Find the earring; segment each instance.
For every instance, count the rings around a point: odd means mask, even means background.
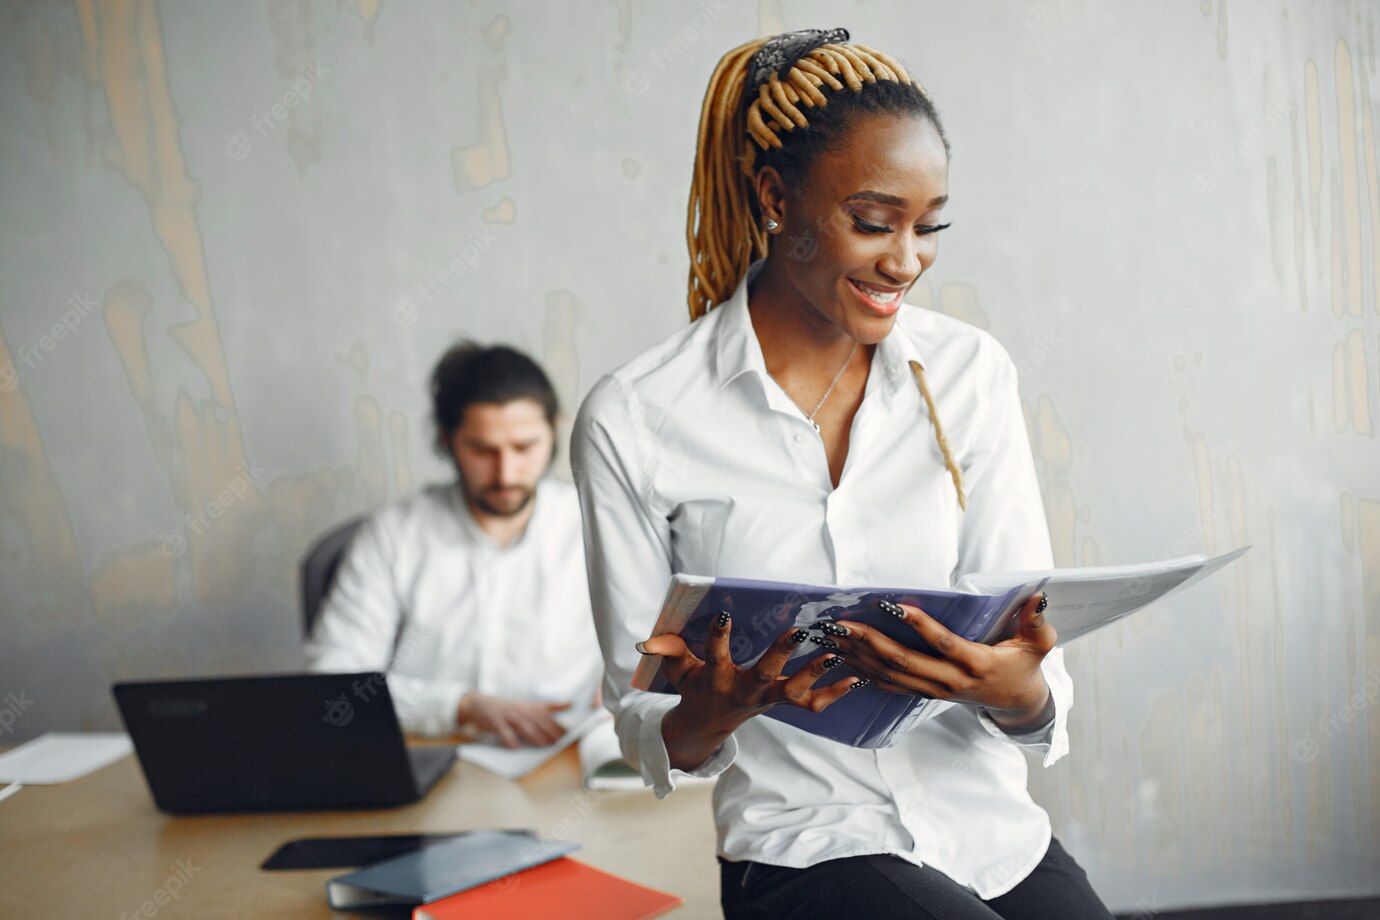
[[[765,229],[769,232],[776,230],[780,225],[777,221],[769,217],[765,221]]]

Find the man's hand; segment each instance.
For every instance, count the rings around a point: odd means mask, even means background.
[[[457,720],[460,725],[472,724],[480,730],[496,734],[506,748],[516,748],[524,745],[545,746],[556,742],[566,731],[554,719],[552,714],[570,708],[570,703],[556,704],[488,696],[471,691],[461,699],[457,712]]]

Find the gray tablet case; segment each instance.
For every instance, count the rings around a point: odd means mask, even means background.
[[[440,843],[328,880],[326,887],[330,907],[336,909],[381,906],[415,906],[427,903],[569,854],[581,848],[578,843],[540,838],[526,831],[485,829],[465,833],[448,842]]]

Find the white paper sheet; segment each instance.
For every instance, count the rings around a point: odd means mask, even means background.
[[[77,779],[95,771],[130,753],[133,746],[125,733],[63,733],[49,732],[0,756],[0,783],[57,784]]]
[[[570,726],[564,736],[554,744],[544,747],[522,747],[510,749],[500,744],[477,742],[457,746],[457,756],[461,759],[509,779],[517,779],[533,771],[597,726],[604,716],[610,715],[601,708],[594,710],[585,710],[578,713],[558,713],[555,717],[561,724]]]
[[[1021,593],[1022,598],[1042,589],[1049,592],[1049,604],[1045,612],[1046,618],[1057,631],[1060,645],[1114,622],[1148,605],[1183,591],[1244,554],[1249,549],[1249,545],[1209,558],[1199,554],[1161,561],[1119,566],[1101,566],[1004,573],[983,573],[965,578],[956,589],[998,594],[1020,585],[1030,589]],[[994,632],[1001,635],[1009,627],[1003,623]]]

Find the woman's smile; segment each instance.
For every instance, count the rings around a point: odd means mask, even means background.
[[[885,318],[893,317],[900,308],[906,287],[884,286],[849,278],[847,278],[848,285],[856,300],[872,315]]]

